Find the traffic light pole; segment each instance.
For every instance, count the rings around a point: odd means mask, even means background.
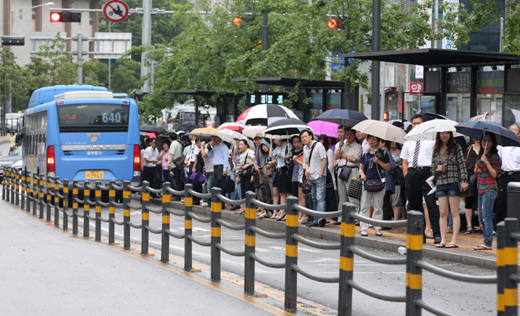
[[[262,61],[264,61],[265,63],[266,57],[266,52],[269,48],[269,32],[268,19],[268,15],[269,14],[265,13],[263,18],[262,39]],[[268,92],[268,89],[267,84],[262,84],[261,89],[262,92]],[[267,65],[263,65],[264,67]]]
[[[372,91],[371,96],[371,118],[375,120],[379,120],[380,118],[380,62],[373,60],[372,63],[372,70],[371,87]],[[376,52],[380,51],[380,44],[381,12],[381,0],[372,0],[372,6],[373,10],[372,15],[372,51]]]

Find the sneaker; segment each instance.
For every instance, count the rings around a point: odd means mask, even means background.
[[[326,219],[324,218],[323,218],[319,220],[318,224],[320,227],[324,227],[326,223]]]
[[[378,236],[383,236],[381,228],[376,228],[375,231],[375,235]]]
[[[361,236],[368,236],[368,232],[365,230],[361,230],[360,233]]]

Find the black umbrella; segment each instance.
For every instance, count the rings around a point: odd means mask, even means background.
[[[318,120],[330,122],[349,127],[351,127],[362,121],[368,119],[365,115],[359,112],[350,110],[342,109],[331,109],[333,110],[328,110],[319,115],[316,119]]]
[[[264,132],[264,135],[269,138],[278,139],[288,139],[294,136],[299,135],[301,131],[308,130],[312,130],[308,125],[297,119],[282,119],[268,125]]]
[[[140,126],[140,131],[142,132],[146,132],[146,133],[150,132],[155,133],[159,133],[166,134],[166,132],[165,128],[154,125],[148,124]]]
[[[189,132],[198,127],[194,122],[185,122],[180,124],[174,127],[177,132],[180,131]]]

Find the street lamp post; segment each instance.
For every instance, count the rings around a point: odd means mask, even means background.
[[[30,11],[37,8],[52,5],[54,5],[54,2],[46,2],[48,3],[38,5],[30,8],[26,9],[19,13],[21,15],[23,15],[23,13]],[[14,14],[14,11],[15,10],[11,9],[10,34],[11,35],[13,35]],[[21,17],[20,18],[21,20]]]

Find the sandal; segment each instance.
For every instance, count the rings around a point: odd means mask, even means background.
[[[467,228],[465,232],[467,234],[471,234],[473,233],[473,229],[472,226],[467,226]]]
[[[474,250],[478,251],[485,250],[492,250],[492,247],[489,247],[485,245],[480,245],[475,247],[474,246]]]
[[[446,233],[453,233],[453,228],[449,227],[448,227],[446,231]]]
[[[479,233],[479,234],[483,232],[481,228],[480,227],[473,230],[474,233]]]
[[[444,243],[440,243],[435,246],[437,248],[446,248],[446,245]]]
[[[447,248],[459,248],[459,246],[455,244],[451,243],[448,244],[444,247]]]
[[[245,213],[245,211],[236,211],[235,214],[240,215],[244,215]]]

